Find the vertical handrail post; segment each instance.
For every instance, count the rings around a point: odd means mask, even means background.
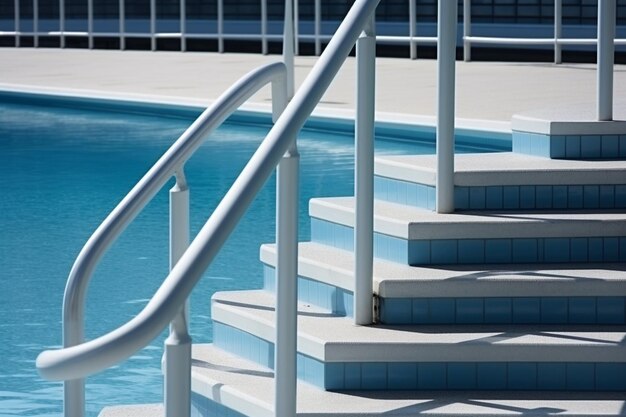
[[[355,155],[355,196],[356,200],[354,241],[355,259],[354,320],[356,325],[370,325],[373,321],[373,192],[374,158],[375,88],[376,43],[375,24],[375,12],[371,17],[357,41],[356,46],[357,69],[356,102]]]
[[[60,36],[59,40],[60,44],[60,48],[65,48],[66,44],[65,33],[64,35],[65,29],[65,0],[59,0],[59,28]]]
[[[14,42],[15,40],[15,47],[18,48],[21,46],[20,32],[21,28],[20,22],[21,18],[20,13],[20,0],[14,0],[14,19],[15,37]]]
[[[287,98],[290,99],[293,97],[295,85],[294,44],[295,46],[294,33],[293,8],[293,0],[285,0],[284,32],[283,35],[283,58],[286,68],[286,90]]]
[[[297,57],[299,54],[299,0],[293,0],[293,11],[294,43],[294,53]]]
[[[180,22],[179,24],[180,32],[181,52],[187,52],[186,31],[186,0],[179,0],[180,2],[179,6],[180,6],[179,14],[180,16]]]
[[[119,0],[119,32],[120,50],[126,50],[125,33],[126,28],[125,17],[125,0]]]
[[[414,39],[416,35],[416,0],[409,0],[409,26],[410,48],[410,59],[417,59],[417,52],[416,43]]]
[[[608,121],[613,119],[613,81],[614,59],[614,46],[616,19],[616,4],[615,0],[598,0],[598,33],[597,56],[597,119],[600,121]]]
[[[457,1],[438,1],[438,22],[437,71],[438,75],[437,84],[437,115],[436,138],[437,167],[436,178],[436,212],[441,213],[450,213],[454,211],[454,135],[455,113],[455,70],[456,48],[457,14]]]
[[[33,45],[36,49],[39,45],[39,11],[39,7],[38,0],[33,0]]]
[[[464,62],[471,62],[471,41],[468,39],[471,35],[471,0],[463,0],[463,50]]]
[[[189,305],[188,301],[170,324],[169,335],[164,344],[164,399],[165,417],[189,417],[191,408],[191,338],[188,332]],[[176,184],[170,191],[170,272],[188,248],[190,235],[189,228],[189,191],[183,170],[181,167],[176,173]]]
[[[555,0],[554,9],[554,64],[562,64],[562,47],[559,41],[562,36],[562,0]]]
[[[217,24],[218,46],[218,52],[223,54],[224,50],[224,0],[217,0]]]
[[[268,52],[267,29],[268,14],[267,5],[267,0],[261,0],[261,32],[262,54],[267,56]]]
[[[93,19],[94,9],[93,0],[88,0],[87,6],[88,6],[87,10],[88,16],[88,47],[89,49],[93,49],[94,45],[94,35],[93,37],[94,25]]]
[[[150,0],[150,35],[151,47],[151,51],[156,51],[156,46],[157,48],[156,41],[156,0]]]
[[[299,157],[295,137],[293,137],[290,148],[284,155],[277,169],[276,226],[277,251],[276,290],[275,383],[275,417],[292,417],[296,415],[297,381],[297,276],[298,240]],[[273,119],[276,120],[286,105],[287,101],[286,79],[274,81],[272,87]]]
[[[321,0],[314,0],[314,33],[315,51],[315,55],[318,56],[321,54],[321,38],[320,40],[321,32]]]

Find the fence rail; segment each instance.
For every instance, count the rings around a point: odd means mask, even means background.
[[[268,0],[259,0],[260,10],[259,31],[247,33],[229,33],[225,31],[224,0],[217,0],[217,11],[214,19],[215,31],[211,33],[196,33],[188,31],[188,17],[186,13],[186,0],[179,0],[178,31],[158,31],[157,5],[155,0],[150,0],[149,21],[149,31],[127,31],[126,0],[119,0],[118,17],[118,31],[95,31],[94,26],[94,0],[87,0],[87,30],[66,30],[65,0],[59,0],[59,16],[58,30],[40,31],[39,0],[33,0],[32,30],[22,30],[20,15],[20,0],[14,0],[14,31],[0,31],[0,37],[14,36],[14,47],[23,47],[23,37],[33,37],[33,47],[40,47],[40,37],[59,37],[61,49],[66,46],[66,37],[87,37],[89,49],[94,48],[95,39],[108,38],[118,38],[120,42],[119,49],[126,50],[126,39],[150,39],[150,49],[156,50],[159,39],[180,39],[180,51],[187,51],[187,40],[217,40],[217,48],[220,53],[224,52],[224,41],[260,41],[262,54],[267,54],[269,50],[269,42],[282,42],[282,33],[269,33],[270,21],[268,14]],[[471,48],[476,45],[543,46],[554,46],[554,63],[561,63],[562,45],[597,45],[597,38],[579,38],[563,37],[563,27],[562,0],[554,0],[554,36],[547,37],[472,36],[471,0],[463,0],[463,34],[461,38],[465,61],[471,61]],[[324,44],[330,40],[332,34],[323,32],[322,0],[313,0],[313,19],[310,33],[303,33],[297,11],[299,0],[294,0],[295,53],[299,54],[299,42],[313,43],[315,55],[320,55]],[[416,5],[417,0],[407,0],[409,13],[407,17],[408,35],[378,35],[376,39],[378,44],[408,45],[411,59],[417,59],[417,45],[436,45],[437,36],[417,36]],[[626,38],[615,39],[615,45],[626,45]]]

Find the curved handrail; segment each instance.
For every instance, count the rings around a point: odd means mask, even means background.
[[[380,0],[356,0],[332,39],[304,82],[248,163],[191,244],[143,310],[127,323],[107,334],[82,344],[58,350],[43,351],[37,358],[37,367],[43,377],[56,380],[80,378],[110,366],[124,359],[149,343],[176,315],[198,281],[254,198],[292,143],[298,132],[312,112],[347,57],[361,32]]]
[[[145,206],[197,149],[209,133],[217,127],[242,104],[260,89],[269,83],[282,84],[286,75],[285,65],[281,61],[257,68],[241,78],[200,115],[194,122],[164,154],[113,210],[91,236],[80,252],[70,272],[65,290],[63,309],[63,347],[73,346],[83,342],[85,296],[89,281],[98,263],[106,251]],[[286,103],[286,97],[274,97],[284,103],[277,103],[283,107]]]

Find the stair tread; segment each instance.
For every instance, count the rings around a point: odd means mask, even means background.
[[[548,297],[571,296],[626,296],[626,263],[602,264],[516,264],[488,265],[446,265],[434,267],[415,266],[374,259],[374,292],[383,297],[506,297],[539,296]],[[299,247],[299,275],[352,291],[354,287],[354,256],[352,252],[312,242],[300,242]],[[262,263],[276,266],[276,244],[264,244],[260,249]]]
[[[387,325],[355,326],[351,319],[334,315],[300,302],[298,324],[298,342],[300,352],[323,361],[387,361],[391,362],[448,361],[486,361],[587,362],[592,358],[598,362],[626,362],[626,326],[604,326],[490,325],[431,325],[427,326],[409,325],[393,326]],[[213,320],[230,325],[269,341],[274,341],[274,295],[264,290],[219,292],[213,296],[212,313]]]
[[[455,155],[455,185],[460,186],[530,185],[551,185],[626,184],[624,173],[626,169],[626,160],[561,160],[520,154],[509,152],[501,153],[476,153]],[[376,175],[429,185],[434,185],[436,176],[436,155],[384,155],[376,157],[375,166]]]
[[[99,417],[161,417],[165,415],[163,404],[133,404],[131,405],[126,405],[108,406],[102,409],[98,416]]]
[[[386,415],[409,416],[421,415],[438,416],[518,416],[522,414],[529,416],[546,416],[556,414],[567,416],[626,416],[626,393],[560,393],[552,394],[544,392],[447,392],[393,391],[378,392],[368,391],[352,391],[344,393],[320,390],[304,382],[298,382],[297,407],[298,415],[307,417],[338,416],[346,417]],[[234,409],[249,416],[262,417],[273,416],[274,389],[273,371],[246,360],[238,358],[211,345],[193,345],[192,388],[194,392]]]
[[[622,236],[626,234],[626,214],[621,210],[610,210],[602,212],[584,210],[561,213],[530,211],[501,212],[495,211],[467,211],[458,213],[444,214],[394,203],[377,200],[374,205],[374,228],[377,232],[405,239],[453,239],[510,238],[573,237]],[[354,223],[355,197],[327,197],[310,199],[309,212],[311,216],[352,227]]]

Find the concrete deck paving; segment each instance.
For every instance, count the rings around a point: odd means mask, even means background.
[[[0,89],[13,85],[42,88],[79,90],[128,96],[146,96],[201,100],[215,99],[239,77],[261,64],[279,60],[280,56],[274,55],[198,53],[61,49],[30,49],[0,48]],[[512,115],[523,112],[572,104],[586,104],[595,108],[596,82],[595,64],[567,64],[557,65],[546,63],[457,62],[457,118],[510,122]],[[382,114],[434,116],[436,107],[436,61],[393,58],[377,59],[377,111]],[[355,102],[355,59],[349,58],[319,105],[333,111],[351,113]],[[616,107],[626,107],[626,65],[614,68],[614,94]],[[296,84],[299,85],[316,62],[317,57],[296,57]],[[254,102],[268,104],[271,92],[267,88],[252,98]]]

